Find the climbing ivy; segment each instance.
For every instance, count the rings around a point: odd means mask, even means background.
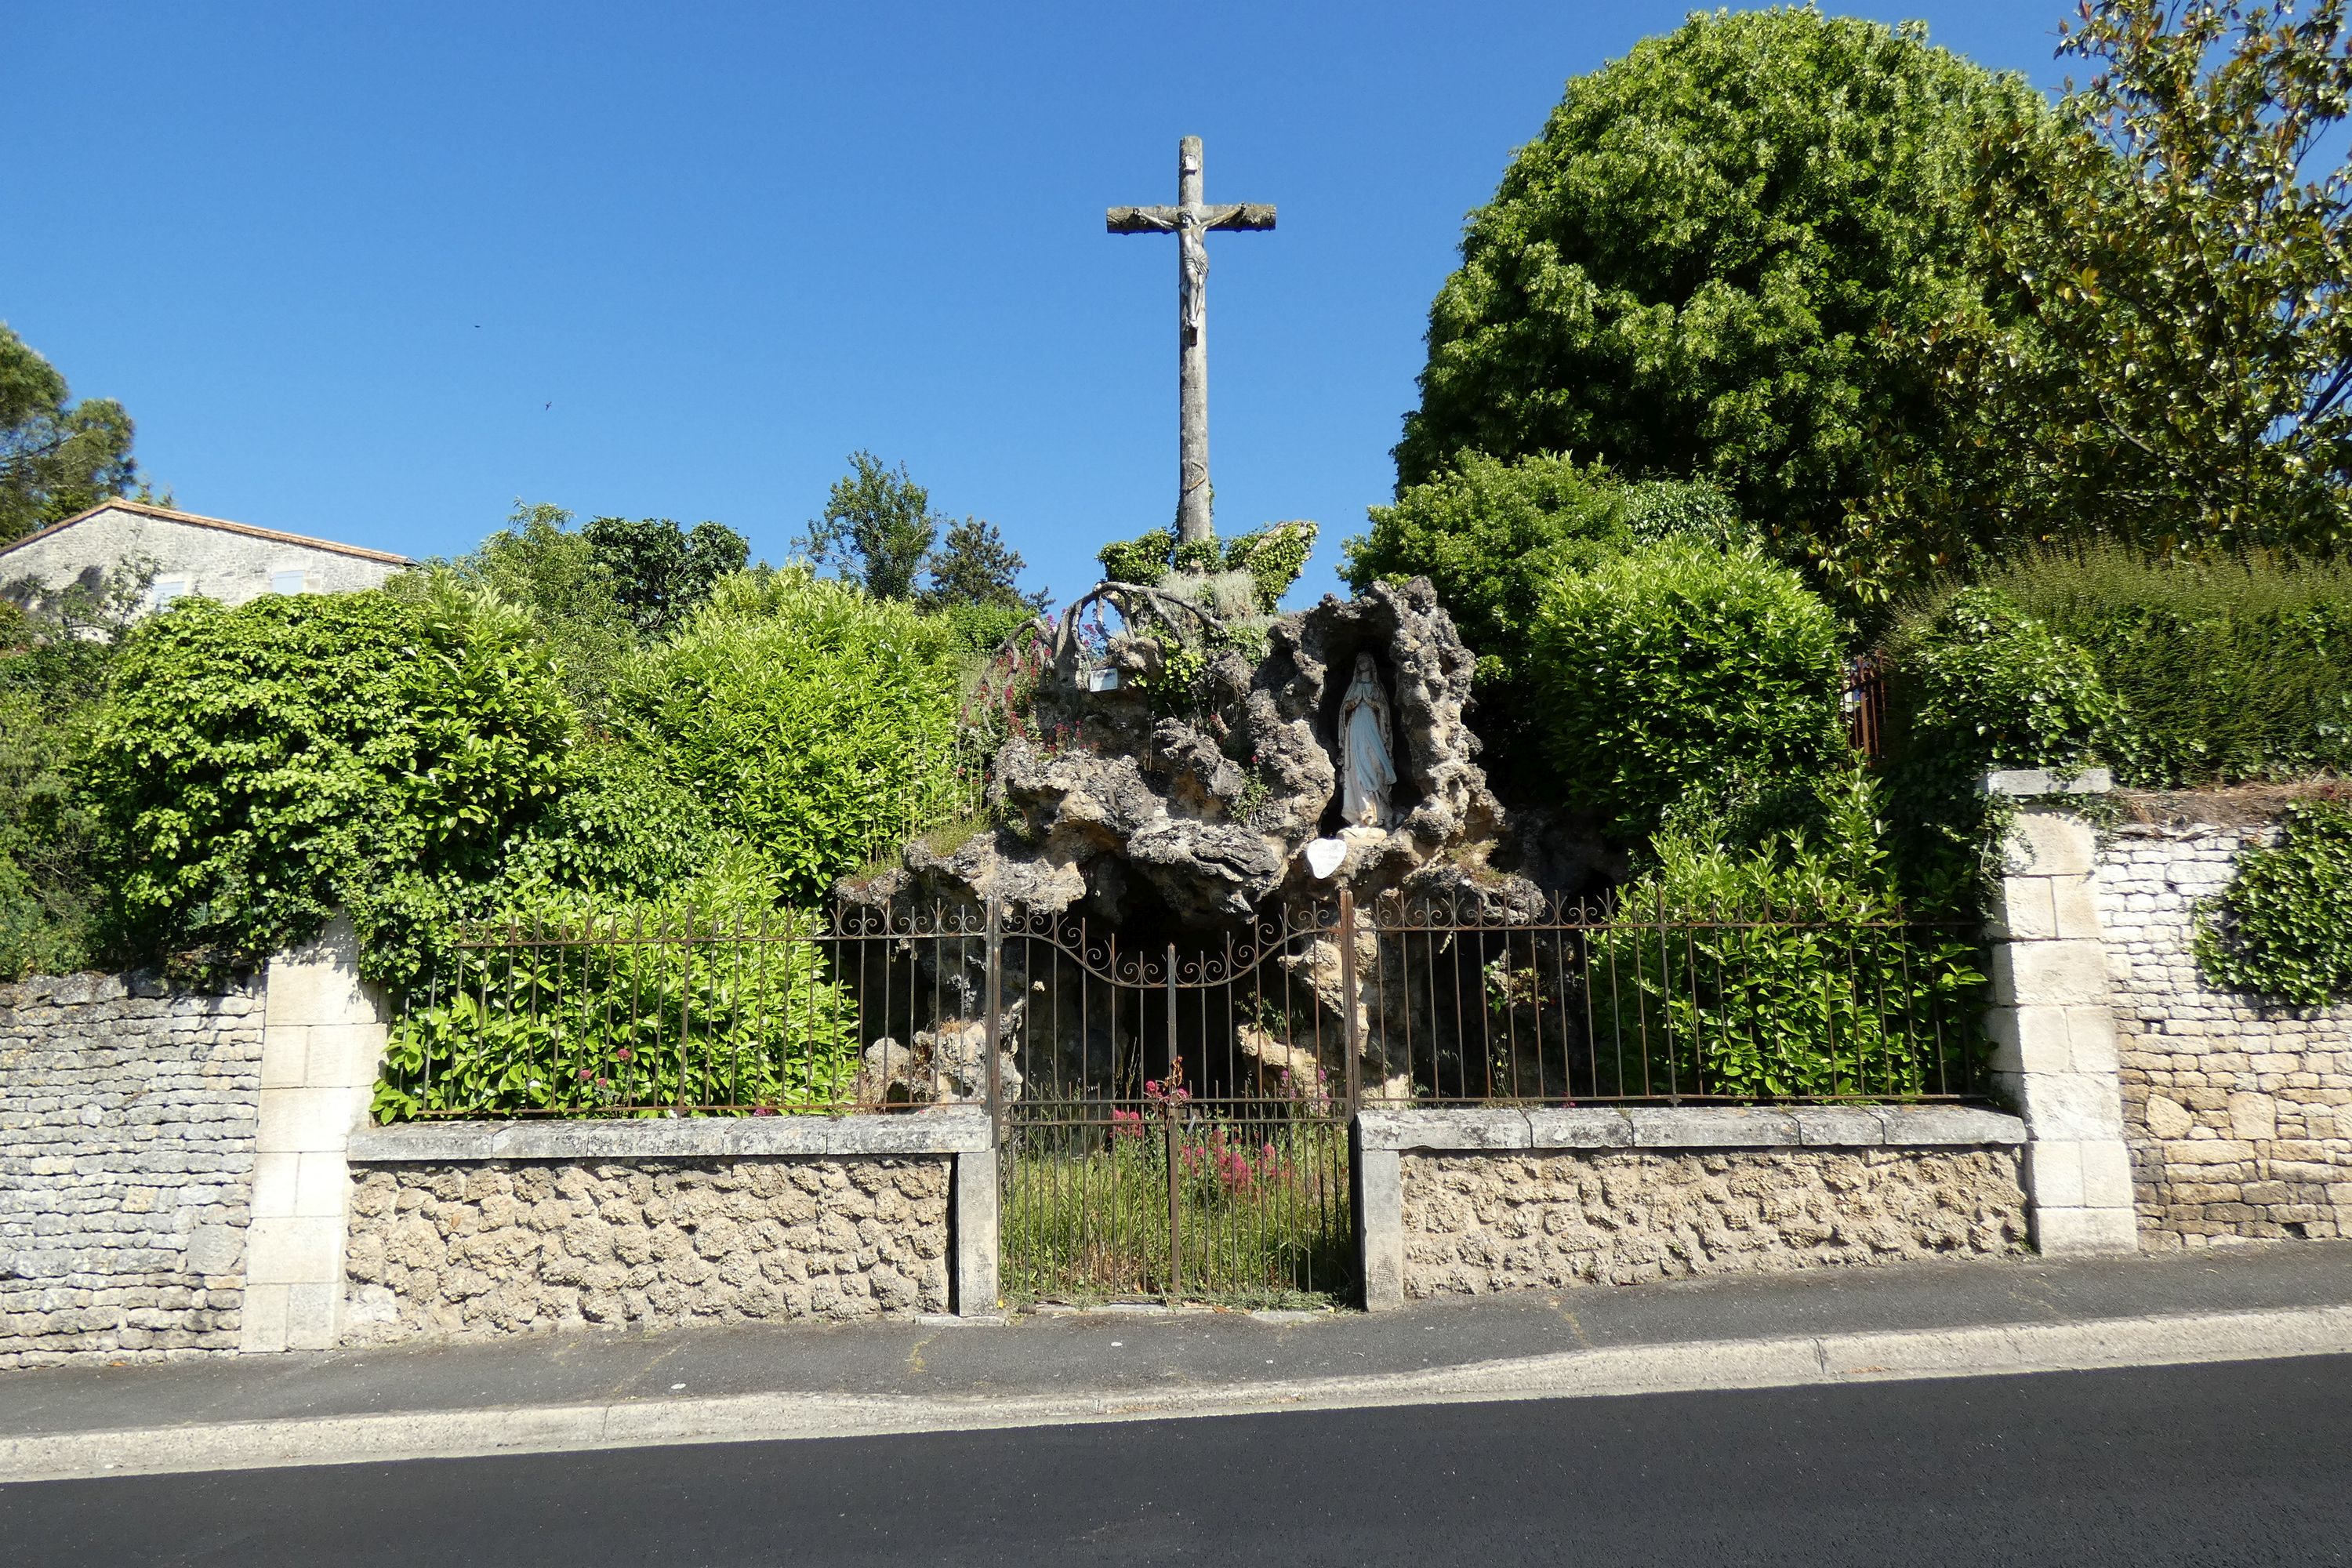
[[[2352,808],[2336,802],[2315,802],[2292,807],[2276,845],[2250,848],[2241,858],[2235,882],[2199,910],[2196,951],[2200,971],[2210,984],[2307,1006],[2324,1005],[2352,995]]]

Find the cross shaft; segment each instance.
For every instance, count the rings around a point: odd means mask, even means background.
[[[1188,542],[1213,538],[1208,452],[1205,325],[1206,233],[1212,230],[1271,230],[1276,226],[1274,205],[1248,204],[1209,205],[1202,202],[1202,150],[1200,137],[1184,137],[1180,142],[1178,205],[1110,207],[1107,212],[1107,231],[1115,234],[1177,233],[1179,240],[1180,438],[1180,495],[1176,519],[1179,540]]]

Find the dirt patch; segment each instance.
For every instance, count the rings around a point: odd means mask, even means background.
[[[2206,825],[2226,828],[2257,827],[2277,821],[2290,805],[2305,801],[2352,801],[2352,779],[2322,778],[2282,784],[2252,784],[2188,791],[2117,791],[2111,797],[2120,809],[2121,821],[2169,827]]]

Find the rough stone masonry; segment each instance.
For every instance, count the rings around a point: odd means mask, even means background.
[[[236,1349],[239,1332],[262,1047],[262,1001],[252,989],[215,995],[172,994],[151,979],[85,973],[0,985],[0,1370],[89,1357],[152,1361]]]
[[[2207,1246],[2233,1239],[2352,1236],[2352,1006],[2297,1009],[2207,988],[2193,955],[2197,905],[2229,884],[2242,849],[2268,838],[2273,828],[2129,823],[2111,832],[2096,860],[2095,883],[2107,950],[2119,1046],[2121,1086],[2141,1245],[2150,1250]]]
[[[2023,1247],[2027,1233],[2018,1152],[2012,1147],[1947,1150],[1583,1152],[1527,1155],[1406,1153],[1402,1162],[1405,1293],[1413,1297],[1591,1284],[1621,1284],[1726,1272],[1769,1271],[1918,1258],[2002,1255]]]
[[[669,1327],[690,1321],[805,1319],[838,1321],[949,1310],[950,1162],[943,1157],[879,1160],[775,1159],[394,1165],[355,1169],[347,1266],[352,1292],[343,1328],[345,1342],[488,1336],[595,1327]]]

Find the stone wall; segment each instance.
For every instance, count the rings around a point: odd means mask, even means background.
[[[2149,1249],[2174,1249],[2239,1238],[2352,1237],[2352,1007],[2302,1009],[2270,1005],[2202,984],[2193,953],[2195,904],[2226,887],[2242,847],[2267,837],[2268,829],[2130,824],[2110,831],[2097,858],[2095,883],[2105,937],[2120,1052],[2120,1080],[2141,1245]]]
[[[263,1039],[261,1000],[248,989],[215,996],[181,994],[139,977],[79,974],[0,986],[0,1370],[87,1357],[148,1362],[236,1349],[240,1328]]]
[[[343,1315],[345,1342],[485,1336],[594,1327],[670,1327],[692,1321],[805,1319],[839,1321],[949,1310],[950,1160],[943,1156],[849,1160],[794,1158],[355,1165],[346,1263],[352,1292]]]
[[[2018,1151],[2004,1147],[1961,1150],[1585,1151],[1541,1154],[1406,1153],[1402,1160],[1405,1294],[1413,1297],[1643,1281],[1701,1275],[2010,1253],[2022,1248],[2028,1231]]]

